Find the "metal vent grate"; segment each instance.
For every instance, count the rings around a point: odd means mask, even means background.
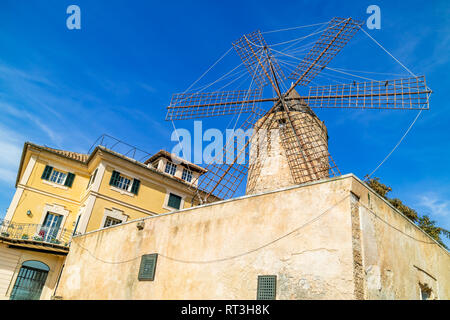
[[[148,254],[142,256],[141,261],[138,278],[138,280],[143,281],[153,281],[154,279],[156,266],[157,258],[157,254]]]
[[[274,275],[267,275],[263,276],[258,276],[257,296],[257,300],[275,300],[276,298],[276,276]]]

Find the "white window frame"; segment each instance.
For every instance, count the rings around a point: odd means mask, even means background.
[[[96,168],[93,172],[88,183],[87,189],[92,186],[92,185],[97,177],[98,171],[99,168]],[[94,178],[95,175],[95,180]]]
[[[174,190],[170,189],[166,189],[166,193],[164,202],[163,207],[165,209],[171,211],[175,211],[184,209],[184,206],[186,195],[182,195],[182,194]],[[173,194],[181,197],[180,208],[178,209],[173,208],[167,205],[170,197],[171,192]]]
[[[128,216],[121,210],[114,208],[110,208],[112,209],[105,208],[104,214],[100,227],[100,229],[106,227],[104,227],[106,220],[108,217],[119,220],[120,220],[122,224],[128,220]]]
[[[68,174],[66,171],[66,173],[62,171],[58,170],[57,170],[53,168],[53,169],[50,176],[48,181],[59,185],[64,185],[65,182],[67,178]],[[55,179],[54,178],[56,172],[55,182],[53,179]]]
[[[116,188],[130,192],[133,183],[133,179],[126,176],[127,175],[123,175],[120,172],[118,184],[116,187]],[[124,182],[127,181],[127,184]]]
[[[110,189],[114,191],[118,192],[123,195],[127,195],[128,196],[133,197],[137,196],[135,194],[131,192],[132,185],[134,180],[142,180],[142,178],[137,176],[134,174],[128,171],[121,168],[116,168],[112,166],[111,165],[112,170],[114,170],[120,173],[119,177],[124,177],[130,180],[131,181],[128,189],[127,190],[111,185],[110,184]]]
[[[186,168],[183,168],[182,177],[182,179],[189,183],[191,183],[193,178],[193,172],[190,170]],[[189,176],[189,180],[187,179]]]
[[[123,223],[124,222],[119,219],[115,218],[108,215],[105,218],[104,224],[103,224],[102,228],[106,228]],[[109,225],[106,225],[106,224],[108,220],[113,221],[111,222],[116,222],[118,223],[113,223]]]
[[[171,175],[175,175],[175,174],[177,170],[177,165],[172,162],[168,161],[167,160],[165,167],[164,172]]]
[[[60,226],[59,232],[58,233],[56,237],[59,238],[61,231],[65,228],[66,228],[65,224],[70,212],[70,211],[65,208],[65,206],[57,204],[46,204],[43,209],[39,223],[39,225],[43,226],[42,225],[48,212],[52,213],[50,214],[55,214],[63,216]]]
[[[136,195],[131,192],[131,190],[133,182],[136,178],[132,177],[129,175],[125,173],[123,173],[119,171],[120,172],[119,179],[128,179],[130,182],[127,189],[122,188],[118,186],[110,186],[110,189],[129,196],[133,197]]]

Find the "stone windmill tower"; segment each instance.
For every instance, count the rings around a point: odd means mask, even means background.
[[[165,120],[179,120],[247,113],[247,117],[241,126],[241,130],[254,129],[250,140],[238,142],[238,153],[228,154],[230,145],[236,142],[230,140],[224,148],[225,162],[220,159],[207,165],[208,172],[199,178],[198,188],[205,191],[206,196],[200,200],[205,202],[210,195],[223,199],[232,197],[245,177],[247,177],[246,194],[252,194],[340,175],[339,171],[328,151],[328,139],[327,128],[314,112],[312,108],[409,109],[407,110],[428,109],[428,99],[431,91],[426,85],[424,76],[382,81],[373,81],[321,86],[310,86],[311,80],[320,73],[361,27],[362,23],[349,18],[333,18],[312,48],[296,67],[289,77],[293,81],[290,87],[283,92],[281,86],[286,77],[272,53],[272,49],[265,41],[259,30],[245,35],[232,44],[252,77],[253,89],[237,91],[220,91],[205,93],[185,93],[173,95]],[[270,86],[275,93],[275,97],[263,98],[262,94],[264,86]],[[309,86],[308,93],[302,96],[295,90],[299,86]],[[271,108],[265,109],[261,106],[265,103],[272,103]]]
[[[254,131],[250,145],[250,164],[248,173],[246,193],[251,194],[262,192],[329,177],[330,173],[327,130],[325,124],[317,117],[313,111],[300,97],[296,91],[292,90],[288,97],[294,99],[288,102],[289,113],[281,109],[277,109],[271,113],[265,115],[256,122]],[[301,137],[301,141],[297,141],[297,132]],[[302,148],[296,148],[296,144],[301,144]],[[289,125],[292,120],[293,128]]]

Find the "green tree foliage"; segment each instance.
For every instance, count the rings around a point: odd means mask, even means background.
[[[381,196],[386,199],[387,199],[387,193],[388,193],[393,190],[389,187],[385,185],[380,182],[378,177],[373,177],[375,178],[369,178],[367,184],[368,182],[369,187],[370,187],[375,191]]]
[[[417,222],[418,218],[418,216],[417,212],[413,209],[403,204],[401,200],[397,198],[393,198],[395,199],[388,199],[388,200],[391,204],[392,205],[401,212],[407,217],[414,222]]]
[[[447,237],[448,238],[450,238],[450,231],[447,230],[436,226],[435,221],[430,219],[426,214],[418,219],[417,225],[421,228],[440,244],[448,249],[443,242],[441,238],[441,234]]]
[[[403,204],[401,200],[397,198],[390,199],[387,194],[392,191],[392,188],[380,182],[380,178],[376,177],[373,178],[367,178],[367,184],[376,192],[385,199],[393,206],[401,212],[408,218],[412,221],[439,243],[444,247],[448,249],[442,241],[441,236],[444,236],[450,239],[450,231],[439,227],[435,225],[435,221],[430,219],[426,214],[421,217],[419,217],[418,213],[413,209]]]

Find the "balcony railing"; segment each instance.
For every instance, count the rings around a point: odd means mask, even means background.
[[[133,159],[137,161],[142,162],[150,158],[153,155],[137,147],[120,140],[107,134],[103,134],[99,137],[98,137],[88,151],[88,154],[90,154],[94,151],[97,146],[102,146],[116,152]]]
[[[11,222],[11,221],[0,219],[0,239],[10,240],[16,242],[23,242],[37,244],[62,246],[68,248],[73,235],[77,235],[73,231],[65,228],[57,228],[40,224],[32,224]]]

